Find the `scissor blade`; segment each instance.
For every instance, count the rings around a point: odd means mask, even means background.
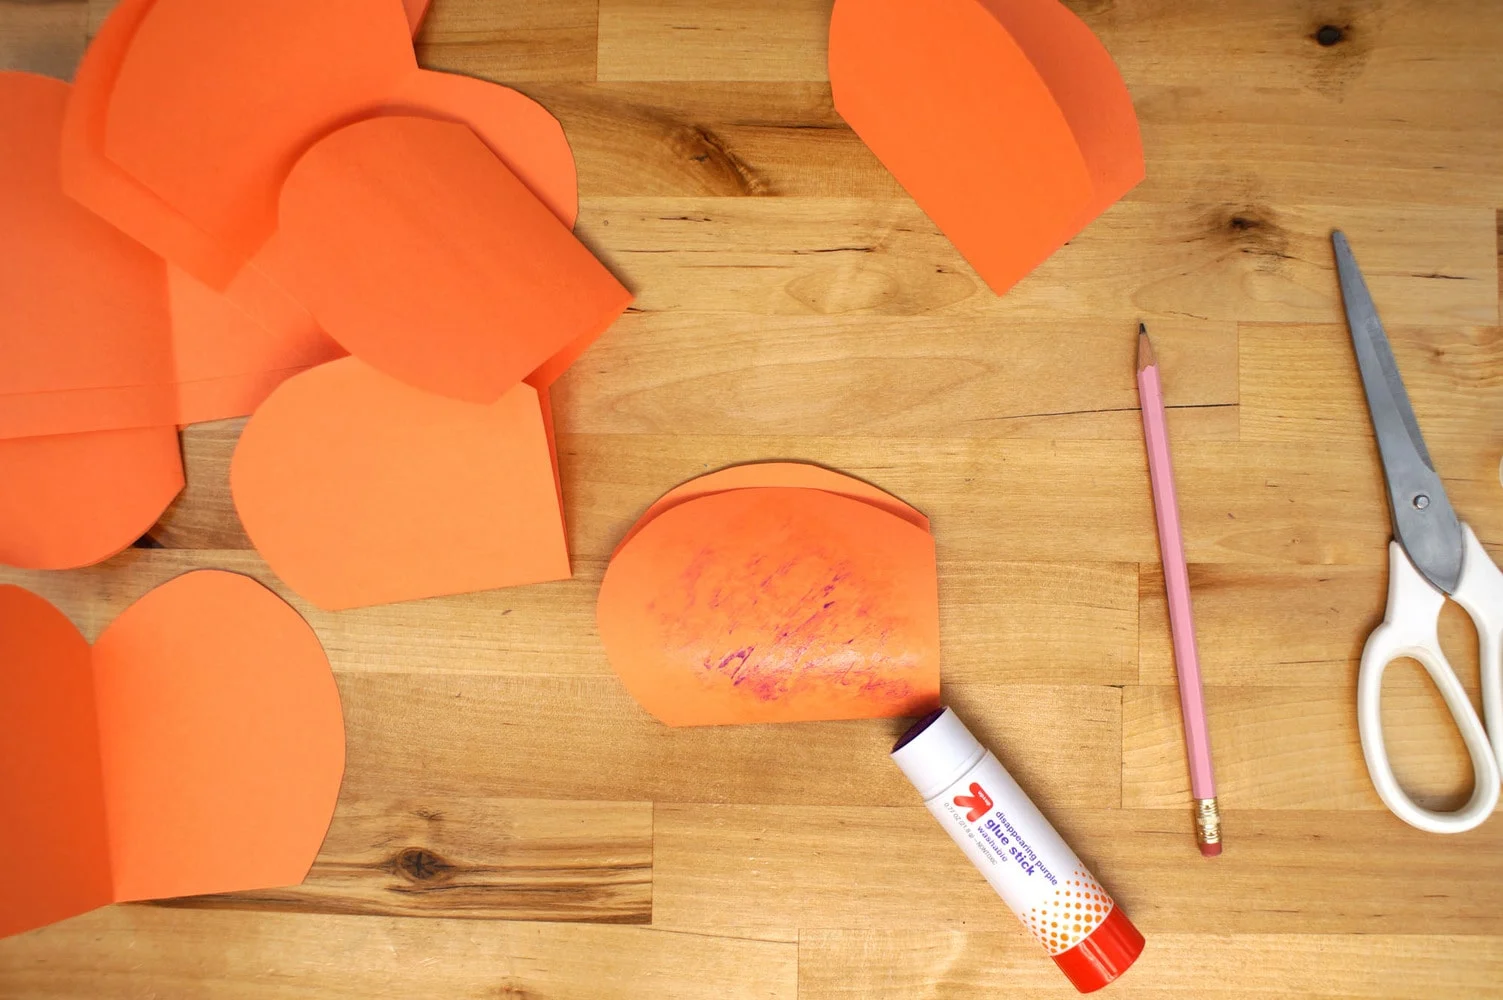
[[[1463,546],[1461,529],[1424,442],[1377,311],[1344,234],[1337,230],[1332,236],[1345,311],[1387,482],[1394,534],[1420,572],[1439,589],[1452,594],[1460,577]]]

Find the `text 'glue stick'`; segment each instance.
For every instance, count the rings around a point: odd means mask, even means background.
[[[918,721],[895,745],[892,758],[919,791],[926,806],[1080,992],[1092,992],[1115,980],[1134,962],[1144,947],[1144,938],[993,755],[980,744],[951,709],[944,708]]]

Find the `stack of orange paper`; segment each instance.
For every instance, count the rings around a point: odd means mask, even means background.
[[[9,319],[0,354],[0,562],[53,569],[96,562],[131,544],[181,488],[175,426],[250,413],[271,397],[235,461],[233,490],[250,534],[273,567],[328,608],[568,576],[546,389],[628,305],[631,296],[573,235],[576,169],[561,127],[541,106],[505,87],[417,68],[410,39],[426,3],[395,0],[121,0],[88,50],[74,86],[24,74],[0,74],[0,215],[17,221],[0,234],[0,308]],[[412,573],[397,524],[418,531],[439,519],[456,526],[493,522],[485,535],[428,533],[431,563]],[[446,503],[441,511],[392,486],[420,475]]]
[[[920,715],[937,707],[939,695],[939,633],[935,550],[927,519],[911,506],[863,482],[817,466],[792,463],[760,463],[729,468],[685,483],[653,504],[617,548],[602,583],[596,617],[608,656],[629,692],[657,719],[674,726]]]

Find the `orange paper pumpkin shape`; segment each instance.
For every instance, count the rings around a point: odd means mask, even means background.
[[[830,30],[829,72],[836,109],[984,279],[999,294],[1006,291],[1142,179],[1144,170],[1140,135],[1129,94],[1108,53],[1085,24],[1058,0],[836,0]]]
[[[630,693],[655,717],[672,726],[799,721],[921,714],[939,704],[939,650],[936,569],[932,537],[920,527],[872,503],[820,489],[752,487],[708,494],[661,511],[615,554],[602,584],[596,616],[608,657]]]
[[[332,336],[368,364],[412,385],[458,399],[489,404],[561,351],[604,331],[627,306],[632,297],[507,166],[467,125],[393,114],[367,119],[333,133],[309,149],[290,174],[282,191],[280,239],[287,254],[293,290]]]
[[[262,557],[294,591],[323,608],[334,610],[568,578],[570,569],[552,455],[538,390],[520,383],[494,404],[467,403],[416,389],[371,369],[356,358],[345,358],[298,375],[282,384],[254,415],[240,437],[231,466],[231,491],[243,525]]]
[[[179,577],[145,595],[105,630],[92,648],[63,615],[40,597],[14,586],[0,586],[0,667],[8,697],[0,700],[0,785],[6,792],[0,819],[0,867],[6,890],[0,897],[0,936],[36,927],[111,902],[273,887],[301,882],[322,843],[336,801],[344,764],[343,724],[337,689],[316,635],[292,608],[247,576],[201,570]]]

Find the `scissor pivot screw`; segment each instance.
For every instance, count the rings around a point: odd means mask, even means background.
[[[1425,494],[1417,494],[1412,501],[1414,508],[1422,511],[1428,508],[1430,504],[1430,498]]]

